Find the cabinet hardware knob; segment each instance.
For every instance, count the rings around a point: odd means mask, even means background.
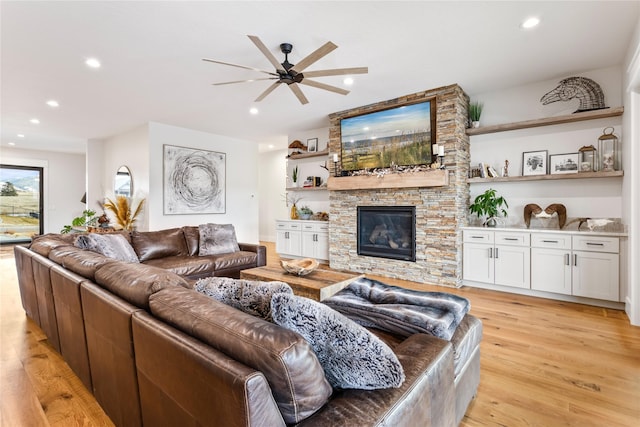
[[[565,265],[570,265],[570,256],[567,252],[567,254],[565,254]]]
[[[587,245],[592,246],[598,246],[602,247],[605,245],[602,243],[598,243],[586,242]]]
[[[542,242],[547,243],[558,243],[558,241],[556,240],[542,240]]]

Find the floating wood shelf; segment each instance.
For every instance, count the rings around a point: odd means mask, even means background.
[[[466,181],[471,184],[478,183],[503,182],[517,182],[528,181],[551,180],[576,179],[622,177],[625,173],[622,171],[614,171],[610,172],[581,172],[569,174],[554,174],[527,176],[500,177],[490,178],[470,178]]]
[[[438,170],[410,173],[387,174],[381,177],[370,175],[335,177],[329,177],[328,182],[328,189],[334,191],[370,189],[406,188],[439,187],[449,185],[449,174],[447,170]]]
[[[297,154],[293,154],[287,157],[287,159],[291,160],[295,160],[307,158],[326,156],[328,156],[329,152],[328,149],[318,152],[313,152]]]
[[[466,132],[469,136],[494,133],[522,129],[574,122],[604,118],[613,117],[622,115],[624,111],[624,107],[617,107],[591,111],[559,116],[518,122],[472,128],[467,129]]]
[[[327,186],[321,186],[319,187],[288,187],[287,186],[286,191],[325,191],[328,189]]]

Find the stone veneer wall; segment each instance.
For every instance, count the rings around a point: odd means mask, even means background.
[[[469,201],[469,186],[466,182],[469,169],[469,139],[465,131],[467,123],[467,113],[469,98],[459,86],[455,84],[337,113],[330,114],[330,134],[329,149],[331,153],[341,153],[340,122],[342,118],[436,98],[436,142],[445,146],[445,164],[450,175],[450,184],[445,187],[391,189],[387,190],[365,190],[329,191],[330,209],[329,255],[331,268],[378,275],[424,283],[458,287],[462,279],[462,234],[460,227],[467,225],[467,216]],[[416,262],[401,261],[357,255],[357,206],[374,206],[416,205]]]

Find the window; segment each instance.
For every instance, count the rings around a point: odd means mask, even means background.
[[[32,234],[43,234],[43,168],[39,167],[8,165],[1,164],[0,169],[0,244],[30,242]]]

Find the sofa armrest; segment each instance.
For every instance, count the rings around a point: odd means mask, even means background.
[[[257,244],[238,243],[239,247],[241,251],[246,251],[253,252],[257,253],[257,267],[264,266],[266,265],[267,257],[266,250],[266,246]]]
[[[337,391],[329,402],[315,414],[297,425],[306,427],[313,426],[346,426],[351,425],[370,426],[403,426],[446,427],[455,425],[455,401],[453,351],[449,342],[424,334],[415,334],[408,338],[394,349],[405,371],[406,380],[400,388],[379,390],[345,390]]]

